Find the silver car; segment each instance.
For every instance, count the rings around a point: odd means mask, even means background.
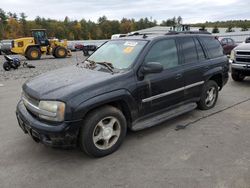
[[[11,52],[12,40],[4,40],[0,41],[0,53],[3,54],[1,53],[10,54],[13,52]]]

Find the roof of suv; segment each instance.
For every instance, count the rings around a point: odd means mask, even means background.
[[[160,34],[152,33],[136,33],[129,35],[128,36],[119,38],[120,40],[127,39],[144,40],[154,40],[156,38],[160,37],[164,37],[181,36],[194,36],[200,35],[205,36],[203,35],[211,36],[211,33],[204,31],[187,31],[183,32],[170,32],[163,34],[165,33],[158,33]]]

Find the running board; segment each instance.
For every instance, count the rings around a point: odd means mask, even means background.
[[[195,109],[196,109],[197,105],[196,103],[188,103],[190,104],[183,105],[181,106],[168,111],[166,111],[157,115],[152,116],[148,118],[134,122],[132,125],[132,130],[135,131],[141,130],[147,128],[154,126],[168,120],[178,116],[185,113],[189,112]]]

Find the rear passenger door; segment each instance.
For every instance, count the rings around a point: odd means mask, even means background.
[[[200,42],[199,41],[196,37],[188,36],[186,37],[182,37],[178,38],[178,43],[179,43],[182,54],[182,60],[181,58],[183,69],[183,73],[185,85],[184,95],[184,99],[188,100],[189,99],[198,99],[201,93],[201,90],[204,83],[203,73],[210,68],[207,64],[208,60],[206,57],[203,49]]]

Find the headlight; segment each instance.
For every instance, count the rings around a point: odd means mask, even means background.
[[[52,121],[55,121],[60,122],[64,120],[65,108],[65,103],[57,101],[40,101],[38,106],[41,111],[43,111],[39,116],[40,118]]]
[[[230,55],[230,59],[234,61],[235,59],[235,50],[232,50]]]

